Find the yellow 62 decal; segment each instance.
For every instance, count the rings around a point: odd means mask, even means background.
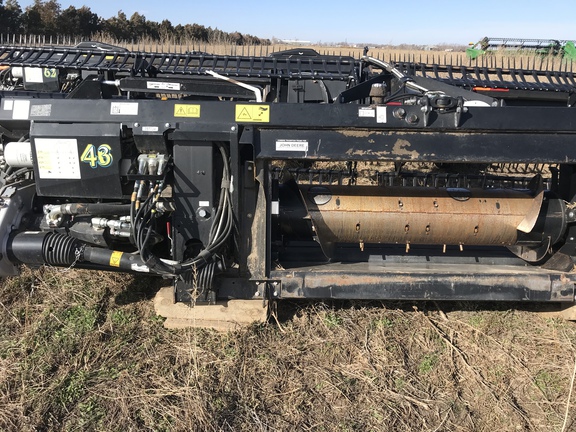
[[[92,144],[88,144],[84,150],[81,156],[80,161],[89,164],[91,168],[95,168],[99,166],[105,168],[110,166],[113,162],[113,158],[110,145],[106,144],[102,144],[97,147]]]
[[[44,76],[47,78],[56,78],[57,76],[56,69],[54,68],[45,68],[44,71]]]

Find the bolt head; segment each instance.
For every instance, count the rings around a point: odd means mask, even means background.
[[[401,108],[396,108],[393,112],[393,116],[398,119],[402,119],[406,116],[406,112],[405,109]]]
[[[236,127],[234,126],[232,126],[231,129],[231,131],[236,131]]]
[[[407,122],[411,124],[417,124],[419,120],[418,116],[415,114],[410,114],[406,119]]]
[[[171,124],[169,123],[165,123],[164,127],[165,126],[167,128],[171,127]]]

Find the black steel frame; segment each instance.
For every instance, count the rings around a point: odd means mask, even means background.
[[[31,125],[90,124],[92,129],[102,125],[131,130],[137,143],[139,138],[160,142],[176,141],[187,158],[205,157],[207,142],[223,141],[229,144],[232,172],[237,182],[233,197],[236,223],[239,267],[228,271],[215,282],[221,296],[240,298],[268,297],[277,298],[334,298],[557,301],[574,302],[576,275],[528,265],[506,253],[490,262],[485,250],[469,250],[466,255],[451,253],[439,259],[437,254],[422,249],[411,256],[398,250],[384,253],[368,249],[362,254],[330,263],[310,263],[288,258],[283,268],[274,263],[272,237],[272,202],[275,194],[270,163],[275,160],[432,162],[443,163],[546,163],[560,165],[560,178],[556,187],[563,200],[572,201],[576,190],[576,112],[571,107],[468,107],[461,104],[455,109],[422,110],[422,105],[382,106],[355,103],[307,104],[135,99],[63,100],[41,96],[31,99],[5,93],[0,100],[0,123],[4,131],[29,130]],[[351,58],[332,59],[238,58],[200,54],[160,55],[137,53],[103,53],[82,57],[83,50],[65,49],[20,50],[4,48],[0,53],[0,60],[8,63],[46,67],[79,67],[87,70],[124,72],[130,75],[200,75],[208,68],[223,75],[262,78],[347,80],[356,79]],[[549,83],[522,84],[523,74],[518,73],[520,90],[560,91],[571,95],[574,87],[574,77],[545,74]],[[493,81],[481,81],[490,71],[475,70],[476,78],[455,78],[452,68],[441,71],[436,68],[431,73],[448,84],[470,87],[482,84],[493,88],[502,87]],[[239,117],[237,106],[247,104],[268,111],[269,117],[262,122]],[[200,114],[193,118],[176,115],[175,104],[194,105]],[[137,104],[137,114],[113,113],[112,105],[120,103]],[[27,115],[16,115],[8,107],[20,100],[28,100]],[[418,65],[402,65],[403,69],[425,77],[431,72]],[[130,78],[124,82],[133,92],[141,89],[138,79]],[[299,143],[294,149],[287,150],[278,144],[287,142]],[[174,165],[184,171],[190,167],[176,160]],[[183,288],[176,296],[180,301],[187,298]],[[300,252],[305,256],[307,245]],[[249,94],[241,91],[242,99]]]

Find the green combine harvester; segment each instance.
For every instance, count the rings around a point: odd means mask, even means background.
[[[498,50],[504,50],[510,52],[532,52],[544,56],[550,55],[561,56],[566,59],[572,60],[576,59],[576,47],[573,41],[566,40],[544,39],[527,39],[485,37],[465,50],[467,57],[473,60],[488,53]]]

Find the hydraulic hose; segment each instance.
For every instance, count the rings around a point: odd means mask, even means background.
[[[74,203],[61,205],[59,209],[62,214],[81,215],[91,214],[92,215],[128,215],[130,211],[130,204],[120,204],[98,203],[91,204],[81,203]]]
[[[56,227],[60,225],[62,219],[62,215],[96,215],[100,216],[115,215],[130,215],[130,204],[121,204],[99,203],[90,204],[86,203],[69,203],[67,204],[47,206],[48,210],[47,220],[51,227]]]

